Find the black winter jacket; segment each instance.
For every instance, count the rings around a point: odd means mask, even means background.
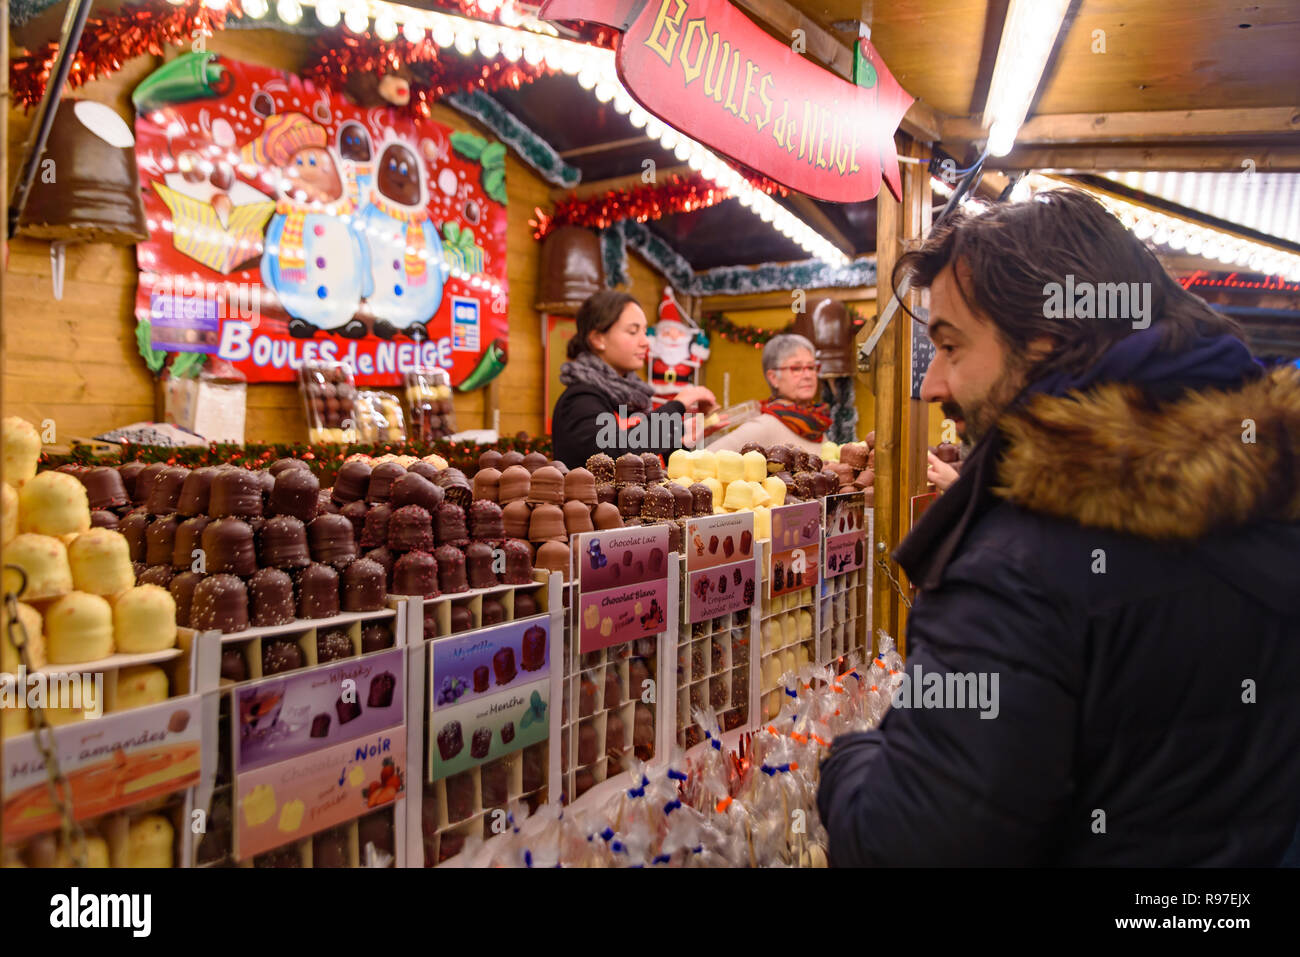
[[[932,507],[896,555],[913,581],[926,583],[909,616],[907,672],[998,672],[998,717],[981,719],[979,710],[891,709],[878,731],[839,738],[823,766],[818,799],[833,865],[1001,865],[1276,866],[1300,820],[1300,371],[1285,367],[1236,391],[1212,395],[1198,391],[1156,407],[1131,386],[1107,385],[1079,398],[1042,397],[1003,418],[1002,429],[978,446],[951,490]],[[1246,419],[1255,426],[1255,443],[1242,442]]]
[[[589,457],[602,451],[614,458],[626,452],[642,453],[651,452],[662,456],[664,460],[681,445],[681,430],[685,407],[681,402],[670,401],[654,412],[629,414],[597,387],[582,382],[567,387],[557,400],[552,414],[552,433],[555,458],[572,469],[584,466]],[[627,416],[620,419],[620,410]]]

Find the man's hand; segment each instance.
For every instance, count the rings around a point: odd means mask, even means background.
[[[927,452],[927,480],[932,483],[941,491],[945,491],[959,478],[959,473],[950,465],[942,461],[932,452]]]

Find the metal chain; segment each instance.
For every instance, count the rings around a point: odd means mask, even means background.
[[[893,572],[889,564],[884,557],[884,542],[879,542],[876,564],[884,574],[907,609],[912,609],[912,602],[906,594],[901,584]]]
[[[48,722],[42,706],[28,707],[31,712],[36,746],[45,762],[47,785],[51,800],[59,814],[64,848],[68,850],[73,866],[79,868],[87,866],[85,838],[83,830],[73,815],[71,786],[59,767],[53,728]],[[7,636],[15,648],[28,675],[35,673],[28,646],[26,630],[18,614],[17,597],[25,591],[27,580],[25,570],[15,565],[4,565],[5,570],[17,573],[22,580],[17,593],[6,592],[4,596]],[[25,689],[18,689],[15,684],[16,691],[25,695]]]

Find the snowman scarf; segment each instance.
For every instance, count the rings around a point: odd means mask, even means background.
[[[303,234],[306,215],[313,214],[336,216],[348,215],[355,208],[351,200],[345,198],[336,203],[321,207],[306,206],[286,199],[278,201],[276,212],[286,218],[281,235],[278,259],[282,280],[293,283],[306,282],[306,267]]]
[[[423,207],[412,209],[391,203],[376,191],[372,193],[371,203],[378,209],[390,217],[405,224],[405,244],[404,267],[408,285],[413,286],[422,286],[426,281],[426,262],[421,256],[425,242],[423,223],[429,219],[429,212]]]

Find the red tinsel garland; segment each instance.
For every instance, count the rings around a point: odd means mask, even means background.
[[[530,220],[536,239],[542,239],[557,226],[572,225],[603,229],[619,221],[631,219],[641,222],[660,219],[665,216],[710,207],[731,197],[731,192],[718,186],[698,173],[685,177],[674,174],[663,183],[646,185],[627,190],[613,190],[585,199],[574,197],[560,201],[551,215],[535,208],[536,219]],[[765,177],[747,173],[746,180],[755,188],[766,194],[788,195],[788,189]]]

